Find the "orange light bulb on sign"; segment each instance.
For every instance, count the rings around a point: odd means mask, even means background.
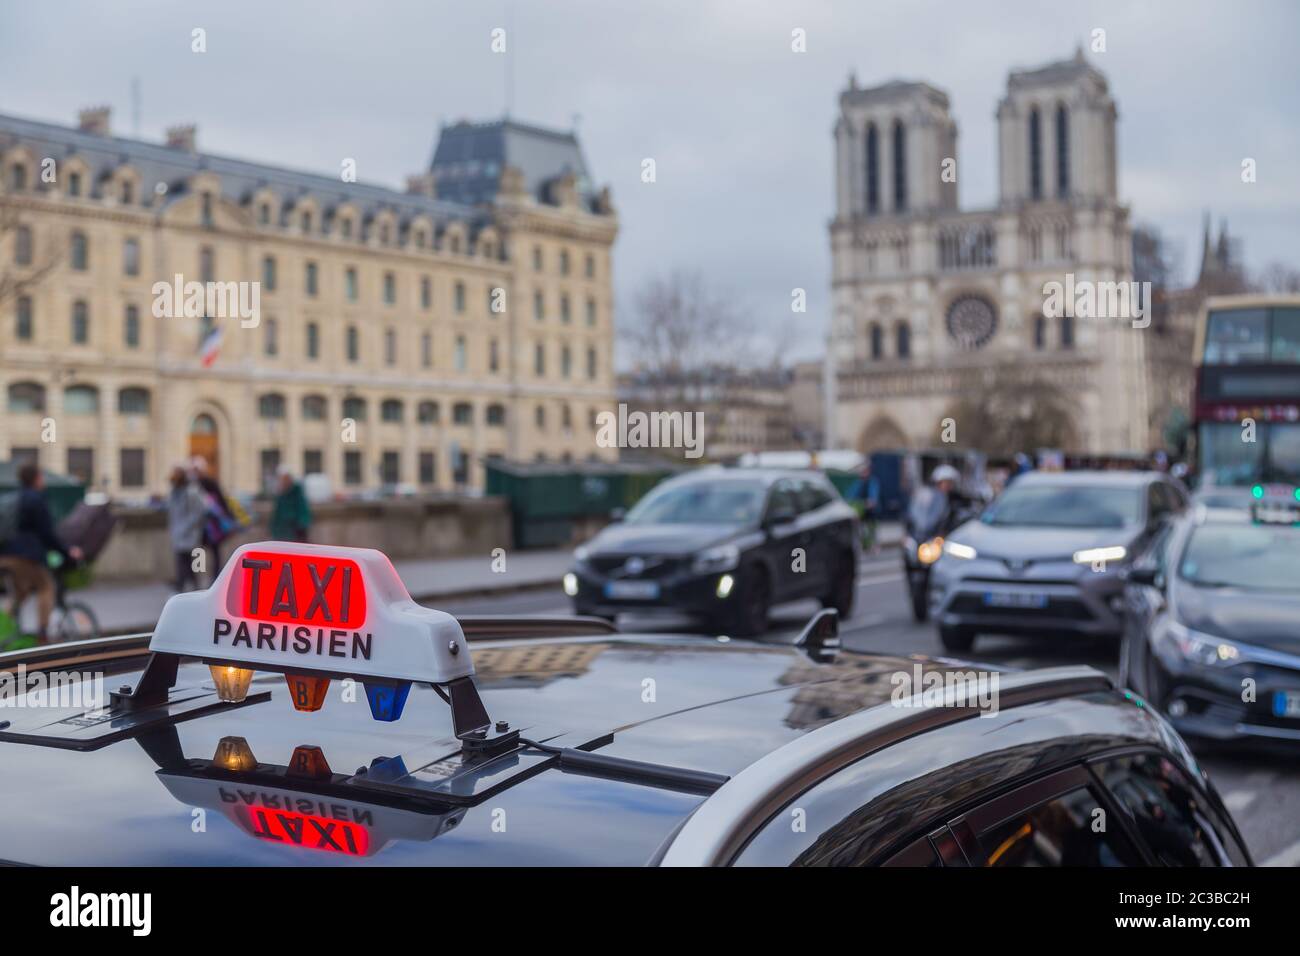
[[[234,703],[240,703],[246,699],[253,675],[253,670],[226,665],[210,665],[210,672],[215,685],[218,698],[222,701]]]
[[[314,712],[320,710],[325,700],[330,683],[330,678],[307,675],[286,674],[285,678],[295,710],[305,712]]]

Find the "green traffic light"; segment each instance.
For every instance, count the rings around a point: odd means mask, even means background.
[[[1262,499],[1265,491],[1261,485],[1256,485],[1252,487],[1252,494],[1255,499]]]

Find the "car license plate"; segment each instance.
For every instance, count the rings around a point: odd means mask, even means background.
[[[605,598],[620,600],[656,600],[659,596],[659,583],[651,581],[613,581],[605,583]]]
[[[983,596],[983,603],[988,607],[1011,608],[1028,608],[1041,609],[1047,606],[1048,598],[1046,594],[1031,592],[985,592]]]
[[[1300,691],[1278,691],[1274,693],[1273,710],[1273,716],[1287,718],[1300,718]]]

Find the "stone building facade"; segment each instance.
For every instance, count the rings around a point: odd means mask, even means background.
[[[517,460],[613,457],[594,443],[596,413],[614,402],[612,248],[619,224],[608,192],[594,187],[575,136],[508,121],[443,127],[431,165],[402,191],[364,184],[347,175],[315,175],[199,152],[194,126],[171,129],[165,145],[112,136],[108,109],[84,110],[77,128],[0,115],[0,392],[8,403],[0,425],[0,457],[36,458],[48,468],[80,474],[102,489],[130,498],[164,490],[170,465],[196,453],[206,457],[229,489],[255,491],[276,468],[323,473],[345,494],[390,486],[427,490],[481,487],[483,462],[494,455]],[[155,314],[160,288],[180,276],[184,282],[255,283],[260,306],[256,326],[203,306],[200,314]]]
[[[1045,289],[1050,282],[1116,283],[1131,280],[1131,233],[1128,210],[1118,199],[1115,104],[1104,76],[1080,54],[1068,60],[1010,74],[997,114],[999,202],[990,210],[962,211],[958,203],[957,130],[946,93],[924,82],[898,82],[862,89],[853,80],[841,96],[836,128],[836,214],[829,228],[833,263],[827,444],[867,451],[890,447],[929,447],[941,442],[941,422],[964,397],[1026,377],[1054,384],[1070,412],[1058,442],[1076,450],[1113,451],[1148,448],[1148,367],[1143,330],[1120,318],[1045,315]],[[964,435],[957,421],[957,444],[979,447],[979,436]]]

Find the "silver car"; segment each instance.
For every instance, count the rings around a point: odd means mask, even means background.
[[[1186,508],[1187,493],[1175,482],[1159,472],[1080,471],[1076,472],[1032,472],[1018,478],[980,517],[959,527],[943,543],[943,554],[932,569],[930,608],[944,648],[957,653],[970,650],[978,633],[1117,637],[1122,633],[1123,587],[1120,572],[1168,518]]]

